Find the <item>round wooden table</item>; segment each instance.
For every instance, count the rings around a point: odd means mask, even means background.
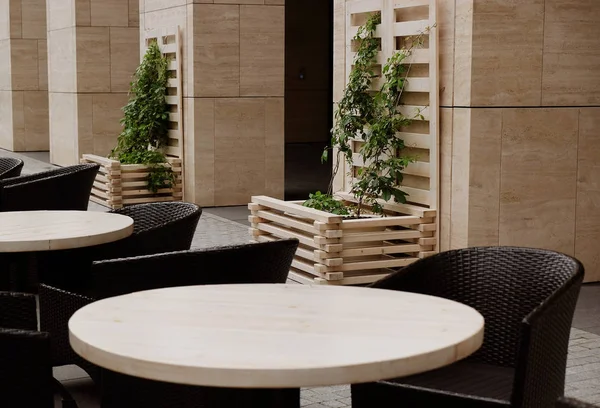
[[[129,217],[117,214],[89,211],[25,211],[21,212],[0,212],[0,252],[31,252],[81,248],[112,242],[128,237],[133,231],[133,220]]]
[[[241,388],[297,389],[298,400],[291,405],[298,406],[300,387],[359,383],[412,375],[448,365],[473,353],[482,345],[484,321],[482,316],[472,308],[449,300],[417,294],[366,288],[292,285],[209,285],[144,291],[98,301],[77,311],[69,321],[70,341],[73,348],[80,356],[102,367],[132,376],[181,384]]]
[[[123,215],[90,211],[24,211],[20,212],[0,212],[0,253],[3,258],[0,262],[0,285],[13,291],[37,292],[37,280],[40,275],[52,278],[49,283],[56,284],[68,281],[76,281],[82,270],[86,268],[88,256],[81,256],[86,251],[94,251],[91,247],[116,241],[130,236],[133,231],[133,219]],[[30,257],[33,252],[36,257]]]

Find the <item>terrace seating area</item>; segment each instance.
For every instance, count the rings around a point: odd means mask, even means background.
[[[484,344],[471,357],[439,369],[392,380],[325,387],[302,387],[299,397],[263,390],[202,387],[145,379],[103,368],[83,358],[72,348],[69,338],[69,320],[77,311],[98,301],[147,290],[229,284],[297,284],[286,279],[299,241],[292,239],[259,244],[248,243],[247,227],[241,222],[229,220],[222,215],[239,220],[242,208],[202,209],[194,205],[175,202],[137,205],[111,211],[89,202],[88,213],[106,213],[129,217],[133,222],[130,236],[110,243],[48,252],[33,251],[15,258],[4,252],[2,278],[2,341],[12,352],[3,354],[1,369],[8,402],[14,398],[20,406],[107,407],[277,406],[330,407],[391,407],[402,401],[414,406],[444,405],[478,406],[587,406],[600,401],[600,370],[596,369],[600,361],[600,319],[596,319],[600,286],[582,285],[583,267],[572,258],[549,251],[496,247],[444,252],[415,263],[361,291],[381,289],[431,295],[471,306],[485,318]],[[79,177],[79,171],[97,170],[92,166],[41,171],[46,164],[22,155],[24,175],[4,181],[10,189],[21,177],[27,183],[45,183],[55,177]],[[66,198],[63,210],[51,201],[38,200],[35,208],[26,206],[21,210],[3,211],[4,215],[22,211],[30,212],[48,206],[48,210],[61,211],[79,210],[81,206]],[[28,277],[24,285],[20,273]],[[570,397],[557,401],[562,394]]]
[[[600,408],[600,35],[600,0],[0,0],[0,408],[369,408],[424,407]]]

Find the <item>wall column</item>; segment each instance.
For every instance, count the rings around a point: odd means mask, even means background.
[[[201,2],[189,0],[170,1],[160,0],[140,0],[141,37],[145,31],[165,27],[181,26],[183,52],[185,199],[206,206],[245,205],[252,195],[267,195],[283,198],[284,176],[284,29],[285,19],[284,0],[215,0]]]
[[[122,107],[127,103],[129,86],[133,74],[139,63],[139,17],[138,0],[47,0],[49,100],[50,124],[50,157],[52,164],[69,165],[78,162],[83,153],[107,155],[114,146],[121,129]]]
[[[559,251],[579,258],[586,265],[586,280],[600,280],[600,258],[595,244],[600,238],[600,97],[600,4],[596,1],[533,0],[512,1],[462,0],[444,3],[439,18],[442,43],[442,180],[442,249],[484,245],[512,245],[544,248]]]
[[[41,151],[48,150],[48,117],[46,39],[46,0],[0,0],[0,147],[12,151]]]

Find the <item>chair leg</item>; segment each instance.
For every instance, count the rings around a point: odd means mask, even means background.
[[[251,390],[252,395],[251,400],[248,405],[249,407],[258,408],[300,408],[300,389],[266,389],[264,390]]]
[[[58,392],[61,397],[62,403],[62,408],[79,408],[76,402],[60,381],[53,377],[54,387],[56,392]]]

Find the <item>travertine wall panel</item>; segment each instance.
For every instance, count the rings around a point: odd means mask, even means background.
[[[138,0],[48,0],[48,53],[50,108],[51,125],[50,130],[50,159],[54,164],[67,165],[78,163],[81,155],[87,153],[107,155],[114,146],[121,129],[122,108],[127,102],[130,81],[139,63],[140,48],[139,44],[139,19]],[[73,120],[74,124],[68,124],[68,120]]]
[[[471,111],[469,165],[470,170],[469,177],[469,219],[478,221],[469,223],[468,227],[469,245],[498,245],[499,241],[498,223],[499,219],[501,172],[502,165],[501,160],[503,120],[502,109],[477,109]]]
[[[18,151],[48,150],[48,112],[47,87],[46,17],[46,7],[45,0],[0,0],[0,90],[4,93],[2,97],[4,105],[0,111],[0,120],[2,124],[0,139],[0,148]]]
[[[542,105],[560,105],[567,106],[590,105],[600,105],[600,40],[600,4],[593,0],[546,0],[544,36],[544,61],[542,90],[543,94]]]
[[[440,251],[450,250],[451,230],[452,192],[452,174],[453,122],[453,118],[454,108],[440,108],[440,203],[439,213],[440,223]]]
[[[573,254],[574,247],[577,161],[578,109],[506,109],[503,113],[502,140],[502,175],[500,195],[500,220],[499,229],[501,245],[516,245],[540,247]],[[482,170],[480,166],[473,171]]]
[[[206,5],[194,5],[193,10],[194,22],[193,26],[194,74],[194,96],[203,97],[240,97],[240,6],[232,5]]]
[[[440,232],[442,249],[481,245],[518,245],[554,249],[580,258],[586,267],[588,281],[600,281],[600,258],[594,245],[600,236],[600,171],[595,162],[600,155],[600,37],[600,3],[593,0],[491,0],[458,0],[440,5],[440,61],[441,65],[440,82],[442,106],[441,119]],[[448,55],[453,55],[453,64],[448,63]]]
[[[541,96],[542,62],[543,52],[544,0],[497,0],[489,1],[475,0],[473,4],[473,28],[471,86],[472,91],[471,102],[472,106],[534,106],[540,104]]]
[[[583,262],[587,270],[588,280],[600,280],[600,252],[597,244],[600,240],[600,181],[600,126],[600,108],[585,108],[580,110],[579,121],[577,192],[575,243],[575,256]]]
[[[283,198],[284,105],[283,101],[284,55],[284,2],[277,0],[228,1],[210,0],[140,0],[140,36],[146,30],[179,25],[182,37],[184,116],[184,165],[185,199],[205,206],[240,205],[246,204],[252,195],[266,194]]]
[[[240,6],[240,96],[284,96],[285,30],[284,32],[285,16],[283,7],[257,6]]]

